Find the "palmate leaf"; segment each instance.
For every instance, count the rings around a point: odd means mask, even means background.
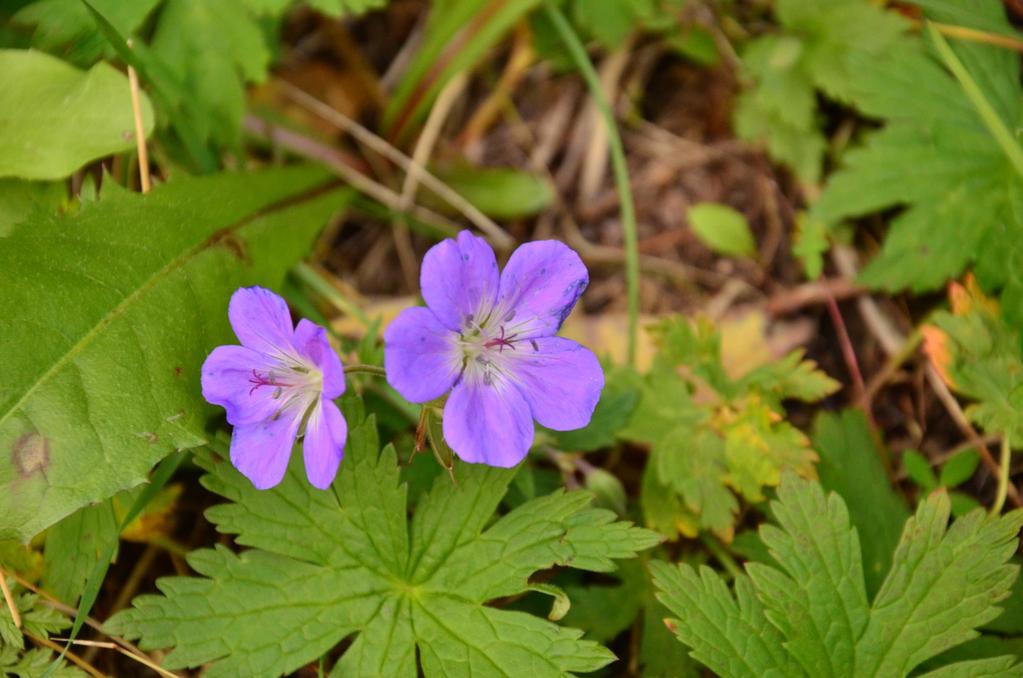
[[[0,538],[28,538],[80,507],[142,482],[153,464],[174,450],[204,443],[205,421],[213,410],[199,396],[199,368],[209,349],[232,338],[225,309],[232,290],[247,284],[277,285],[291,264],[307,252],[313,237],[330,216],[347,203],[348,191],[327,189],[332,181],[320,170],[301,168],[173,181],[144,196],[108,190],[99,202],[83,205],[73,217],[35,217],[16,226],[0,246],[0,314],[5,320],[0,342],[6,376],[0,382]]]
[[[660,565],[654,571],[660,599],[677,616],[676,633],[698,659],[720,675],[906,676],[923,662],[978,635],[977,628],[997,617],[1001,610],[996,604],[1007,596],[1019,569],[1007,562],[1016,550],[1023,510],[995,518],[978,509],[948,526],[950,503],[947,494],[938,491],[926,499],[905,525],[892,567],[874,601],[868,605],[862,574],[858,537],[843,502],[836,494],[826,496],[818,484],[788,475],[772,506],[780,526],[765,526],[760,533],[778,567],[754,563],[735,582],[735,599],[715,573],[705,567],[698,576],[693,567]],[[1022,675],[1020,666],[1011,656],[952,664],[939,670],[938,676],[983,675],[1002,670],[1001,675]]]
[[[319,492],[306,483],[298,453],[282,485],[269,491],[257,491],[227,463],[200,456],[206,487],[232,500],[207,512],[220,531],[237,534],[237,542],[254,548],[235,554],[222,547],[191,553],[189,562],[204,578],[169,578],[157,582],[164,596],[142,596],[107,624],[111,631],[139,638],[143,648],[174,648],[165,661],[169,669],[211,663],[207,676],[284,674],[318,658],[350,634],[358,634],[331,673],[335,676],[364,675],[416,676],[417,659],[426,675],[521,675],[554,676],[595,670],[615,659],[609,651],[594,642],[579,639],[582,633],[524,613],[487,606],[488,601],[525,592],[531,574],[558,564],[591,571],[612,571],[614,559],[627,558],[659,541],[655,533],[616,521],[611,511],[589,508],[589,494],[559,492],[526,502],[493,522],[493,515],[515,472],[461,463],[456,467],[456,484],[443,474],[417,506],[410,527],[406,518],[406,494],[393,447],[380,450],[373,419],[353,426],[333,491]]]
[[[863,270],[863,281],[877,287],[923,291],[936,288],[972,263],[985,285],[1005,285],[1015,247],[1022,234],[1023,182],[964,92],[920,38],[907,36],[885,53],[857,59],[849,81],[854,104],[862,113],[887,123],[881,131],[871,134],[865,146],[849,152],[811,211],[811,217],[829,223],[902,205],[905,209],[892,223],[880,254]],[[1003,123],[1012,130],[1019,125],[1023,111],[1020,94],[1018,54],[1004,48],[965,41],[952,41],[951,46]],[[954,23],[968,17],[971,25],[1013,34],[1000,2],[973,0],[961,3],[919,2],[930,19]]]
[[[765,141],[772,156],[790,166],[803,181],[814,182],[818,180],[826,144],[817,119],[816,89],[822,90],[829,96],[844,102],[850,98],[849,83],[855,56],[871,56],[883,53],[899,39],[907,24],[901,17],[861,0],[778,0],[775,11],[785,34],[764,36],[751,41],[742,56],[744,76],[754,84],[738,98],[735,115],[736,132],[744,139]]]

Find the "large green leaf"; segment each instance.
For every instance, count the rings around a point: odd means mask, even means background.
[[[11,176],[30,179],[59,179],[67,176],[88,162],[135,146],[134,123],[128,79],[107,64],[98,64],[88,71],[82,71],[52,56],[32,50],[0,50],[0,71],[5,85],[0,89],[0,177]],[[147,135],[153,125],[153,114],[148,100],[142,94],[142,117]]]
[[[204,423],[210,411],[200,398],[199,369],[206,354],[215,344],[231,341],[225,310],[232,289],[245,284],[278,284],[289,265],[306,253],[312,239],[329,216],[345,204],[348,192],[320,190],[330,180],[322,171],[303,168],[175,181],[144,195],[108,191],[100,202],[83,205],[73,218],[35,217],[16,226],[0,248],[0,316],[5,320],[0,339],[5,375],[0,387],[0,536],[26,539],[81,506],[142,482],[152,465],[169,452],[204,443]]]
[[[588,493],[561,491],[525,502],[496,520],[492,519],[515,471],[461,463],[455,468],[456,483],[442,474],[419,502],[409,525],[406,492],[393,446],[380,450],[374,420],[356,421],[354,396],[344,408],[352,428],[333,491],[316,491],[306,482],[300,455],[294,455],[287,477],[270,491],[258,491],[229,464],[201,453],[199,463],[208,471],[203,484],[234,502],[209,509],[208,515],[222,532],[237,534],[237,543],[253,547],[236,554],[221,546],[192,552],[188,561],[202,577],[170,577],[157,582],[163,596],[144,595],[107,623],[108,631],[141,638],[142,648],[174,648],[165,661],[169,669],[209,664],[205,676],[278,675],[289,673],[325,654],[350,634],[357,634],[331,672],[331,676],[417,676],[417,662],[426,676],[556,676],[597,670],[615,657],[595,642],[581,639],[579,630],[556,625],[526,613],[488,605],[488,601],[524,593],[534,572],[559,565],[594,571],[613,571],[613,559],[628,558],[658,541],[653,533],[616,520],[612,511],[590,508]]]
[[[999,615],[998,603],[1009,595],[1018,567],[1007,562],[1017,549],[1023,510],[996,517],[977,509],[948,526],[951,502],[944,492],[931,493],[905,525],[892,567],[872,604],[868,605],[860,564],[859,539],[844,502],[835,494],[826,495],[819,484],[789,476],[783,481],[772,509],[779,526],[764,525],[759,532],[775,563],[749,563],[746,574],[736,576],[733,596],[720,578],[707,567],[697,571],[686,563],[676,568],[663,563],[652,563],[659,598],[679,619],[673,623],[679,639],[693,649],[691,655],[722,676],[907,676],[922,663],[977,636],[979,628]],[[1005,675],[1020,675],[1020,666],[1009,657],[982,664],[954,663],[937,675],[985,675],[1004,662]]]

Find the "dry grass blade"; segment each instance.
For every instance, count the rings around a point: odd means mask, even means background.
[[[68,650],[63,656],[87,673],[95,678],[107,678],[104,674],[83,659]],[[59,654],[63,652],[63,648],[51,639],[36,635],[26,630],[25,635],[38,645],[45,647]]]
[[[355,189],[395,211],[400,211],[401,198],[396,192],[364,175],[345,162],[342,154],[335,150],[297,132],[267,122],[253,115],[245,117],[243,125],[248,132],[264,138],[284,149],[301,156],[324,164]],[[456,235],[460,228],[456,223],[433,211],[421,206],[413,205],[408,210],[412,216],[446,234]]]
[[[76,645],[88,647],[113,650],[118,652],[132,660],[149,668],[164,678],[180,678],[178,675],[164,669],[146,657],[137,655],[112,642],[81,640],[76,639],[71,641],[72,645]],[[56,638],[56,641],[65,641],[68,639]],[[73,655],[68,653],[69,657]]]
[[[0,589],[6,604],[10,610],[13,621],[16,628],[21,628],[21,617],[6,581],[6,573],[0,568]]]
[[[288,83],[282,83],[282,91],[291,99],[340,129],[351,134],[364,144],[397,164],[408,173],[415,168],[421,173],[421,183],[460,212],[482,232],[488,237],[496,248],[507,251],[513,247],[515,241],[504,230],[472,204],[424,168],[388,142],[357,122],[304,91]]]

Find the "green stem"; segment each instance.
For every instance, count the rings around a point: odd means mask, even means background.
[[[625,266],[627,293],[628,325],[628,363],[634,364],[636,352],[639,310],[639,265],[638,242],[635,210],[622,141],[610,107],[603,91],[598,75],[591,62],[581,41],[562,12],[551,0],[546,0],[544,9],[565,45],[585,81],[594,102],[602,117],[607,128],[613,172],[620,200],[620,207],[625,249]]]
[[[372,365],[360,364],[352,364],[344,367],[344,374],[363,373],[381,377],[386,377],[386,372],[384,368]]]
[[[1003,437],[1001,448],[999,472],[996,498],[991,510],[992,515],[999,515],[1003,508],[1006,500],[1008,488],[1011,453],[1011,448],[1008,434],[1006,433]]]
[[[983,122],[997,142],[1019,175],[1023,178],[1023,150],[980,88],[946,41],[933,24],[927,23],[928,32],[939,54],[947,67],[958,81],[967,97],[976,109]]]
[[[359,320],[363,325],[370,326],[371,322],[364,312],[338,292],[338,290],[307,264],[300,261],[293,269],[294,275],[300,280],[322,296],[341,311]]]
[[[715,558],[733,578],[737,578],[742,574],[742,570],[732,555],[720,544],[716,538],[709,536],[705,533],[700,533],[700,540]]]

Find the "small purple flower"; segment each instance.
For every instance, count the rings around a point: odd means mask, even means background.
[[[314,487],[325,489],[332,483],[340,463],[347,434],[346,420],[333,401],[345,391],[344,371],[340,360],[328,343],[324,329],[303,318],[294,328],[285,300],[269,290],[259,287],[239,288],[231,298],[228,311],[230,323],[242,345],[218,346],[207,358],[202,368],[202,392],[207,401],[225,408],[228,422],[234,426],[230,449],[231,463],[259,489],[268,489],[280,483],[286,471],[293,446],[304,422],[303,451],[307,477]]]
[[[422,404],[451,391],[444,408],[443,429],[445,440],[464,461],[502,467],[513,467],[526,456],[534,438],[533,419],[553,430],[572,430],[588,424],[605,383],[600,363],[590,350],[572,341],[554,336],[588,284],[588,272],[577,254],[559,241],[537,241],[521,245],[512,255],[501,274],[493,251],[483,239],[463,230],[456,240],[445,240],[427,251],[421,270],[421,293],[428,307],[405,309],[385,331],[385,365],[388,381],[405,399]]]

